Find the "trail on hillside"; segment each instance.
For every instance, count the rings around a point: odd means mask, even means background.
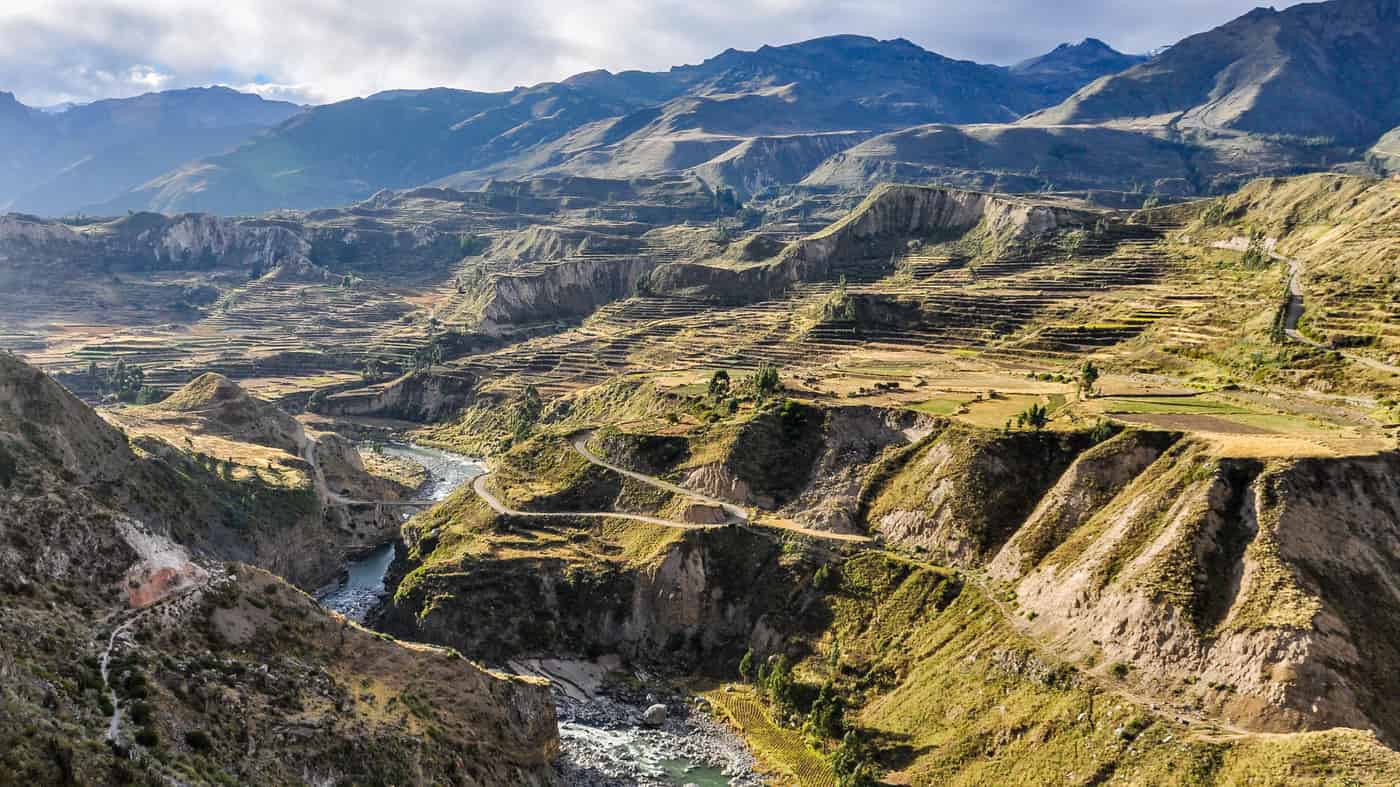
[[[506,516],[522,518],[557,518],[620,519],[645,523],[686,530],[704,530],[728,527],[730,523],[712,524],[699,524],[682,522],[644,515],[615,512],[550,512],[522,511],[509,507],[486,488],[485,483],[491,473],[484,473],[473,480],[473,491],[497,513]]]
[[[1307,337],[1297,328],[1304,312],[1304,293],[1302,282],[1305,271],[1303,264],[1300,260],[1269,251],[1271,257],[1288,265],[1289,277],[1289,302],[1285,311],[1284,334],[1291,340],[1324,350],[1337,352],[1348,360],[1379,371],[1400,375],[1400,367],[1337,349]]]
[[[871,543],[873,539],[863,535],[835,533],[802,527],[794,523],[774,519],[754,520],[750,518],[747,510],[742,507],[663,480],[659,478],[624,468],[608,462],[595,455],[586,444],[592,433],[583,431],[570,440],[574,450],[589,462],[665,491],[698,500],[703,503],[719,507],[738,524],[789,531],[814,538],[852,543]]]
[[[726,514],[726,522],[714,524],[698,524],[645,515],[610,511],[560,511],[546,512],[513,510],[486,487],[490,472],[479,475],[472,482],[473,491],[498,514],[514,517],[560,519],[574,518],[595,519],[619,519],[687,530],[706,530],[737,526],[787,531],[817,539],[858,544],[870,544],[874,540],[867,536],[833,533],[804,528],[793,523],[776,520],[753,520],[743,507],[664,480],[610,463],[593,453],[586,444],[592,432],[581,432],[570,440],[571,447],[588,462],[670,493],[695,500],[721,509]]]
[[[109,637],[107,645],[99,661],[100,673],[103,684],[109,695],[113,710],[109,721],[106,738],[109,742],[116,741],[120,730],[121,710],[120,700],[109,679],[109,668],[111,656],[119,637],[131,626],[136,622],[137,618],[134,616],[114,629]]]

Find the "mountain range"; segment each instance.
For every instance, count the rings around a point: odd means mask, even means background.
[[[0,93],[0,137],[6,141],[0,160],[0,202],[34,213],[53,214],[69,213],[106,200],[171,168],[230,149],[254,134],[297,115],[303,108],[288,102],[271,101],[221,86],[150,93],[132,98],[105,100],[52,112],[23,106],[11,93]]]
[[[1380,139],[1400,122],[1400,16],[1400,0],[1332,0],[1276,11],[1265,7],[1148,56],[1122,54],[1094,37],[1008,67],[950,59],[902,39],[837,36],[752,51],[728,50],[703,62],[659,72],[588,72],[557,82],[492,93],[443,88],[389,92],[307,109],[218,89],[168,93],[94,104],[50,115],[0,95],[0,131],[13,141],[0,168],[10,186],[0,188],[0,204],[40,214],[142,210],[254,214],[280,208],[306,209],[361,201],[378,191],[429,185],[474,190],[493,180],[568,175],[619,179],[686,171],[746,201],[775,187],[864,190],[879,182],[899,180],[1018,192],[1074,192],[1130,202],[1218,193],[1260,174],[1285,175],[1337,167],[1391,167],[1393,142]]]

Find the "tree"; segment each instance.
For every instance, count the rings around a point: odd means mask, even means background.
[[[511,419],[513,436],[517,442],[528,437],[543,411],[543,402],[537,389],[532,385],[527,385],[522,392],[521,397],[516,403]]]
[[[833,754],[831,761],[833,773],[837,776],[837,787],[873,787],[877,784],[873,753],[868,743],[854,730],[845,734],[840,745]]]
[[[362,376],[365,382],[374,382],[380,379],[382,371],[380,359],[375,358],[370,358],[365,361]]]
[[[779,655],[773,661],[766,679],[767,694],[771,702],[776,706],[782,709],[790,709],[793,704],[794,680],[790,663],[786,655]]]
[[[708,393],[711,398],[718,400],[723,398],[728,395],[732,384],[727,370],[716,370],[710,379],[708,386]]]
[[[741,678],[746,682],[752,682],[754,677],[753,672],[753,663],[754,655],[752,649],[747,649],[739,663],[738,670]]]
[[[1035,403],[1017,416],[1017,422],[1018,426],[1028,426],[1038,431],[1044,428],[1049,423],[1049,417],[1048,408],[1044,405]]]
[[[753,376],[753,382],[756,398],[761,401],[767,398],[777,391],[781,389],[781,385],[778,366],[764,362]]]
[[[1265,239],[1262,232],[1256,231],[1251,234],[1250,240],[1241,262],[1246,269],[1259,269],[1268,267],[1272,261],[1265,244]]]
[[[809,720],[813,729],[825,738],[839,738],[844,730],[844,715],[845,707],[843,698],[837,692],[831,681],[827,681],[820,689],[817,698],[812,704]]]
[[[1088,397],[1092,397],[1095,386],[1100,377],[1100,372],[1092,361],[1086,359],[1083,364],[1080,370],[1079,381],[1079,389],[1082,394]]]

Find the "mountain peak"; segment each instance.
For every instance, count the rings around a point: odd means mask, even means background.
[[[1099,77],[1120,72],[1146,60],[1145,56],[1123,54],[1098,38],[1088,37],[1076,44],[1064,42],[1045,54],[1025,60],[1010,67],[1011,73],[1034,84],[1067,95],[1075,88]]]

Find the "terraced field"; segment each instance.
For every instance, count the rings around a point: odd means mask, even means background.
[[[743,686],[728,686],[723,690],[708,691],[703,694],[722,715],[741,730],[746,741],[752,746],[764,765],[777,772],[781,784],[789,784],[795,787],[835,787],[836,781],[826,757],[808,748],[799,731],[783,728],[774,723],[763,705],[750,688]]]

